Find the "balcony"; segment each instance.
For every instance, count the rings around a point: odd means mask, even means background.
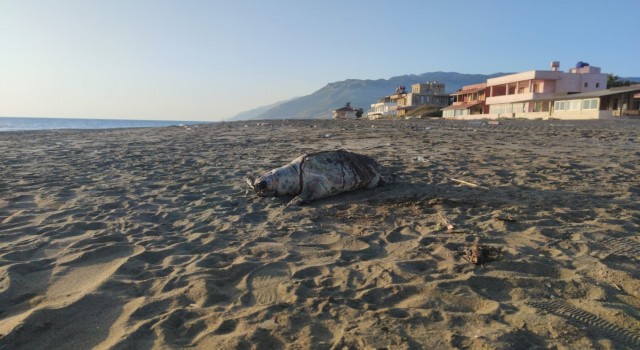
[[[390,99],[392,100],[396,100],[407,96],[407,93],[402,93],[398,94],[394,94],[389,96]]]
[[[486,104],[489,105],[498,104],[513,103],[529,101],[543,100],[551,98],[555,96],[553,93],[522,93],[518,94],[514,94],[498,96],[490,97],[486,97]]]

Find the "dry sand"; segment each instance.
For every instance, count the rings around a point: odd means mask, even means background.
[[[208,126],[149,129],[0,133],[0,349],[96,349],[199,348],[313,349],[564,348],[640,348],[640,203],[640,121],[502,121],[497,125],[479,122],[417,121],[281,121],[222,123]],[[398,183],[321,200],[302,207],[285,208],[288,198],[258,198],[248,191],[244,176],[278,167],[305,152],[342,148],[372,156],[400,176]],[[475,242],[504,249],[500,259],[482,266],[471,265],[459,253]],[[460,184],[450,178],[476,183],[487,189]]]

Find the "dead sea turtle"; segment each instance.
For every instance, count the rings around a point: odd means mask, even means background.
[[[302,155],[288,164],[270,171],[256,178],[248,177],[247,182],[259,196],[296,196],[289,204],[300,205],[310,201],[338,194],[344,192],[365,188],[370,189],[393,181],[393,176],[385,174],[381,165],[371,157],[343,150],[327,151]]]

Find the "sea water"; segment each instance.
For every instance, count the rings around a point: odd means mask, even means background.
[[[67,129],[100,129],[123,128],[159,127],[183,125],[202,124],[206,122],[187,121],[145,120],[127,120],[105,119],[83,119],[61,118],[33,118],[11,117],[0,117],[0,132],[5,131],[38,130]]]

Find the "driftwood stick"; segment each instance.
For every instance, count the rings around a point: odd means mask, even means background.
[[[454,228],[452,224],[447,221],[438,211],[437,214],[439,217],[443,222],[446,226],[448,230],[452,230]]]
[[[485,190],[489,190],[489,188],[484,186],[479,185],[477,184],[462,180],[453,178],[450,178],[451,181],[457,182],[461,184],[468,185],[468,186],[480,188]]]

